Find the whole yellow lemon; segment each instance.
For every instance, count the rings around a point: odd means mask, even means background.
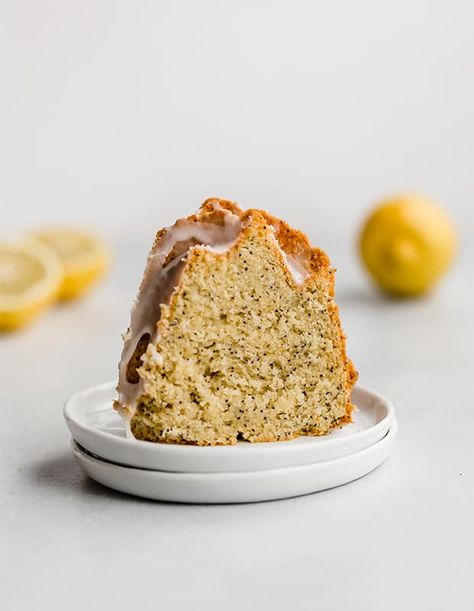
[[[414,195],[403,195],[381,202],[368,217],[361,231],[359,242],[360,253],[368,270],[377,284],[388,293],[399,296],[415,296],[427,292],[441,277],[448,269],[453,260],[457,243],[456,230],[450,218],[438,205],[427,199]]]

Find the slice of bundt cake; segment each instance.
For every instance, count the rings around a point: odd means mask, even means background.
[[[209,198],[196,214],[179,220],[171,227],[159,231],[151,251],[126,335],[119,370],[118,397],[115,406],[126,419],[135,438],[149,441],[205,445],[234,444],[239,440],[258,442],[286,440],[302,435],[322,435],[351,420],[351,390],[357,375],[345,351],[345,342],[334,297],[334,272],[325,253],[311,246],[306,236],[264,211],[252,209],[243,212],[235,203]]]

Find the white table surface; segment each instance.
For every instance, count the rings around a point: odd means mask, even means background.
[[[115,493],[87,479],[73,460],[61,411],[64,398],[82,387],[114,378],[121,337],[143,261],[141,247],[121,247],[111,277],[83,302],[57,308],[27,332],[0,339],[1,378],[0,477],[0,575],[1,607],[6,611],[21,609],[257,609],[440,609],[474,610],[473,560],[474,472],[474,409],[472,397],[473,293],[470,263],[473,251],[463,253],[454,272],[431,298],[412,302],[387,301],[373,292],[346,249],[329,249],[338,268],[338,296],[350,353],[358,367],[361,381],[385,393],[395,404],[400,427],[397,445],[390,459],[371,475],[345,486],[309,496],[268,503],[226,506],[176,505],[147,501]]]

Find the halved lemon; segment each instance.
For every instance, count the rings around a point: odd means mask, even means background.
[[[110,263],[110,251],[100,238],[89,232],[79,230],[72,228],[63,227],[49,229],[35,233],[34,237],[54,251],[61,261],[63,277],[59,292],[58,297],[64,300],[79,297],[89,289],[92,284],[104,274]]]
[[[41,243],[32,239],[20,237],[0,240],[0,331],[10,331],[24,327],[34,319],[56,299],[62,280],[62,274],[61,265],[56,255]]]

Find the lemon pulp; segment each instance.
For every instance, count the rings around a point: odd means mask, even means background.
[[[61,299],[72,299],[81,296],[93,285],[95,281],[103,275],[110,263],[110,254],[108,249],[101,239],[88,232],[69,228],[54,228],[39,232],[34,236],[55,252],[61,262],[63,273],[63,277],[58,296]]]
[[[62,275],[59,260],[50,250],[34,240],[20,238],[15,240],[0,240],[0,331],[9,331],[22,328],[34,319],[53,302],[57,295],[61,282]]]

